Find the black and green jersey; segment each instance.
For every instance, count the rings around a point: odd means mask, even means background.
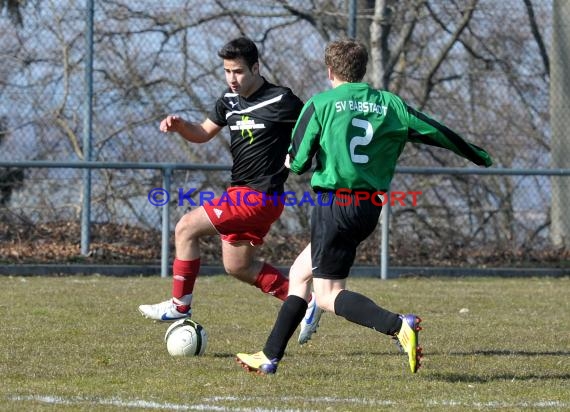
[[[291,170],[299,175],[311,168],[312,158],[316,155],[317,165],[311,181],[312,188],[319,189],[388,190],[393,177],[397,161],[407,142],[423,143],[448,149],[476,164],[488,167],[492,164],[491,158],[485,150],[468,142],[456,133],[424,114],[411,108],[398,96],[389,92],[374,89],[365,83],[343,83],[335,88],[313,96],[304,106],[294,129],[289,152],[291,159]]]

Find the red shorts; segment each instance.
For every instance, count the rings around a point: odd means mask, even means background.
[[[283,203],[273,197],[247,187],[230,187],[223,195],[212,200],[204,202],[203,206],[211,222],[221,236],[222,240],[232,243],[243,241],[248,241],[254,246],[261,245],[272,224],[279,218],[284,208]]]

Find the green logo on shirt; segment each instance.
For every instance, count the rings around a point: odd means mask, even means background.
[[[254,140],[253,129],[264,129],[266,124],[260,123],[256,123],[254,119],[250,119],[249,116],[242,115],[240,120],[237,121],[235,125],[230,125],[230,130],[239,130],[241,134],[241,137],[245,139],[249,139],[249,144],[252,144]]]
[[[246,132],[249,139],[249,144],[253,143],[254,138],[253,135],[252,130],[254,126],[255,122],[254,120],[249,120],[249,116],[242,116],[242,118],[241,122],[238,122],[238,126],[240,126],[242,138],[246,138]]]

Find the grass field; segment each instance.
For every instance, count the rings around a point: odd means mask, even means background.
[[[281,302],[226,276],[199,277],[195,290],[194,319],[203,324],[209,333],[208,349],[204,357],[170,358],[162,339],[168,324],[154,323],[141,317],[136,308],[141,303],[154,303],[164,299],[170,292],[170,279],[146,278],[74,277],[0,277],[0,411],[83,411],[136,410],[212,411],[315,411],[438,410],[461,411],[484,410],[570,410],[570,278],[465,278],[461,279],[431,278],[382,280],[366,278],[349,279],[350,288],[372,297],[379,304],[396,312],[416,312],[424,319],[420,340],[425,353],[422,369],[415,375],[409,373],[404,355],[399,354],[389,338],[329,314],[323,315],[318,333],[310,343],[301,347],[293,339],[276,376],[261,376],[246,373],[234,361],[235,352],[261,350]]]

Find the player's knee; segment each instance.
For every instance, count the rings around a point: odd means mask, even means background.
[[[186,238],[190,238],[191,236],[191,230],[190,225],[188,225],[184,219],[180,219],[177,223],[175,227],[175,237],[178,239]]]
[[[320,308],[325,311],[328,311],[334,313],[334,301],[335,297],[333,295],[329,294],[318,294],[320,295],[316,295],[316,302],[319,308]]]
[[[303,262],[296,261],[290,266],[289,277],[293,283],[293,281],[299,284],[306,284],[312,282],[312,273],[311,268],[303,264]]]
[[[192,221],[189,215],[185,215],[178,221],[175,227],[175,237],[180,240],[188,240],[192,239],[197,236],[196,225]]]
[[[299,283],[308,283],[312,282],[312,274],[313,276],[312,265],[311,252],[310,245],[308,245],[299,256],[298,256],[290,267],[289,276],[290,279],[295,279]]]
[[[250,265],[246,263],[240,262],[232,262],[230,263],[224,262],[224,268],[227,274],[231,276],[239,279],[245,281],[249,281],[250,276],[249,275],[250,269]]]

